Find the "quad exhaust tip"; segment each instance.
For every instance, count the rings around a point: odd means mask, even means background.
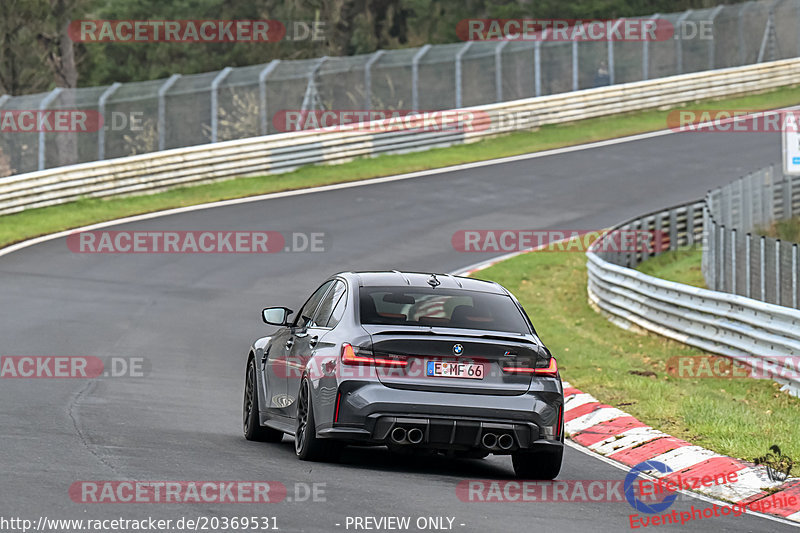
[[[408,440],[411,444],[418,444],[422,442],[424,435],[420,429],[416,428],[412,428],[407,432],[407,436]]]
[[[489,448],[493,448],[497,445],[498,439],[497,435],[493,433],[485,433],[482,439],[482,443],[484,447]]]
[[[505,450],[509,450],[513,446],[514,442],[513,437],[509,434],[501,434],[497,439],[497,444],[500,449]]]
[[[405,441],[407,435],[405,429],[401,427],[397,427],[392,430],[391,434],[391,438],[393,442],[397,443],[401,443]]]

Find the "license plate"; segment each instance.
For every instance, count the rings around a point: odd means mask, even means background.
[[[482,364],[454,363],[447,362],[429,361],[427,364],[427,376],[434,377],[464,378],[469,379],[483,379],[484,375],[484,368]]]

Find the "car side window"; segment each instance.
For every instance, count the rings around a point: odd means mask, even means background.
[[[331,323],[332,315],[342,297],[346,290],[346,284],[338,280],[335,286],[330,290],[320,305],[316,313],[312,322],[313,326],[333,328],[338,323],[338,319],[333,323]]]
[[[323,298],[328,290],[334,282],[334,280],[330,280],[318,288],[311,296],[299,311],[294,323],[292,327],[303,328],[307,328],[320,302]]]

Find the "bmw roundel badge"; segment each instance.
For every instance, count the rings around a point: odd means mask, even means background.
[[[463,352],[463,346],[460,344],[455,344],[453,347],[453,353],[456,355],[461,355]]]

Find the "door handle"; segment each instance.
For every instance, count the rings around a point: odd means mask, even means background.
[[[286,349],[290,349],[293,345],[294,344],[294,340],[292,339],[290,339],[286,341],[285,346]]]
[[[318,341],[318,336],[314,336],[309,339],[309,344],[311,348],[315,347]]]

